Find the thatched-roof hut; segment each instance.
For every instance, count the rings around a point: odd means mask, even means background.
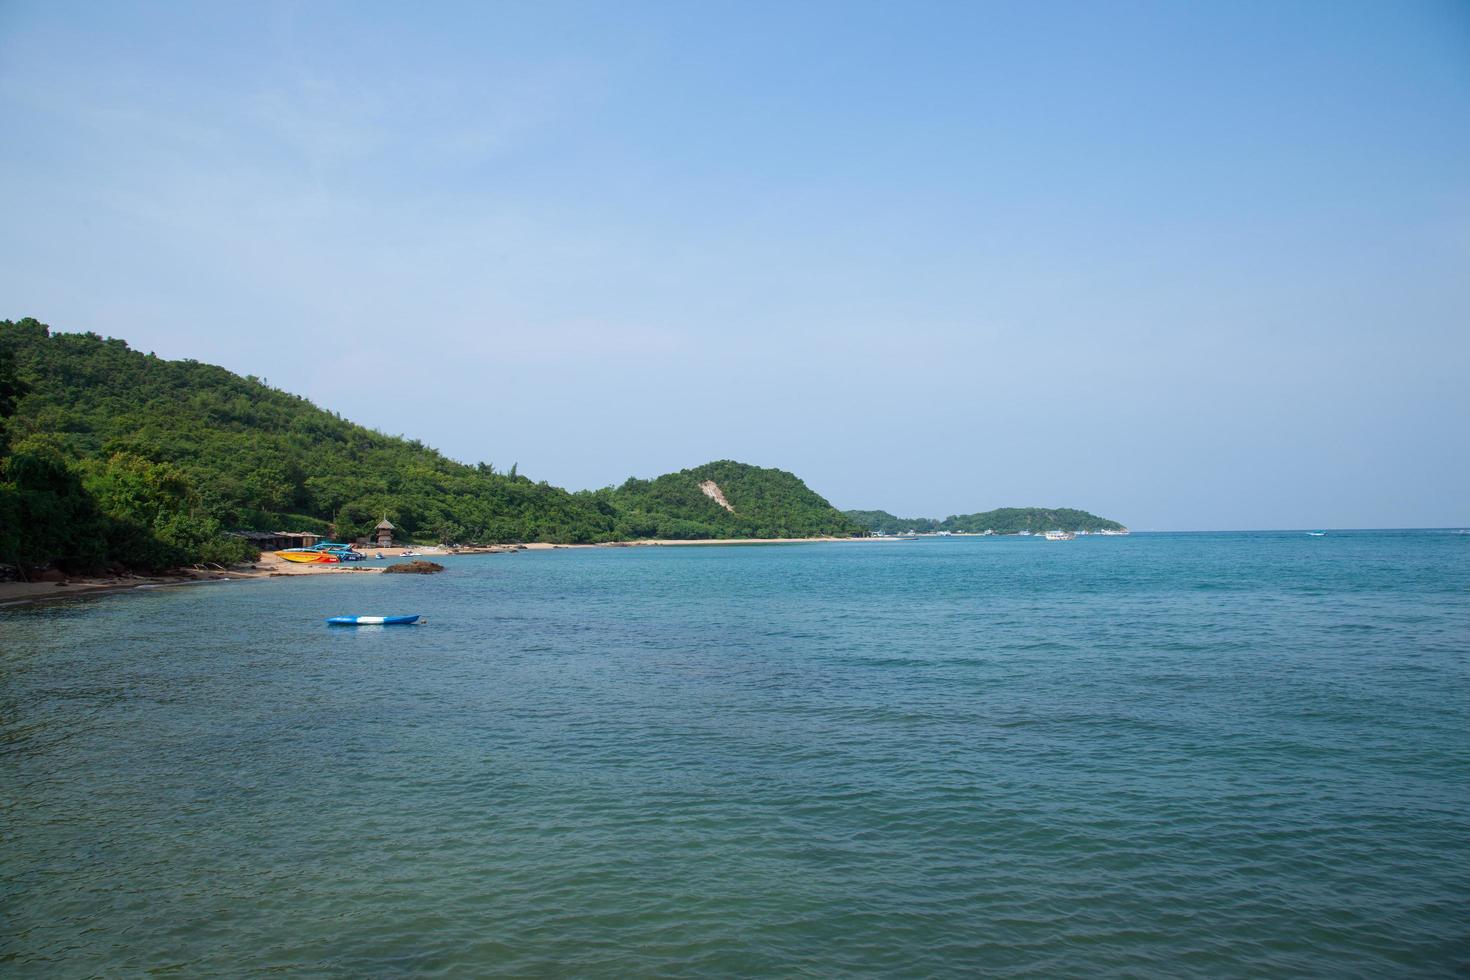
[[[375,528],[377,543],[377,547],[384,548],[393,546],[393,531],[396,530],[395,526],[385,518],[378,523]]]

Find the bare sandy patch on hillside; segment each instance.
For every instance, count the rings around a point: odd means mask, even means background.
[[[699,483],[699,488],[704,494],[730,513],[735,513],[734,509],[729,503],[716,483],[712,480],[707,480]]]

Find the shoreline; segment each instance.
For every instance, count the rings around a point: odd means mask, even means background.
[[[871,542],[897,540],[907,540],[898,538],[825,536],[805,538],[735,538],[713,539],[637,539],[629,541],[604,542],[584,544],[566,544],[532,543],[520,546],[527,550],[546,550],[568,548],[609,548],[755,545],[826,543],[835,542]]]
[[[149,575],[69,576],[59,578],[49,573],[44,581],[0,583],[0,609],[41,603],[143,590],[176,587],[222,581],[251,580],[305,575],[383,573],[385,565],[370,568],[295,564],[276,557],[274,553],[263,553],[258,561],[248,567],[205,569],[190,568]]]
[[[264,552],[252,566],[223,569],[180,569],[152,575],[67,576],[59,578],[49,573],[45,581],[0,583],[0,609],[122,593],[226,581],[255,580],[280,577],[383,574],[387,565],[364,566],[359,563],[343,565],[311,565],[284,561],[271,552]],[[811,537],[794,538],[667,540],[657,539],[579,544],[530,543],[526,544],[474,546],[450,549],[435,546],[368,549],[367,554],[381,554],[386,558],[402,558],[405,551],[414,551],[413,557],[431,559],[469,555],[495,554],[562,549],[807,544],[851,541],[864,542],[904,540],[896,538]]]

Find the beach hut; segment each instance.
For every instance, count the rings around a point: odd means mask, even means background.
[[[292,546],[281,532],[241,531],[228,532],[233,536],[244,540],[261,551],[272,551]]]
[[[322,539],[320,535],[309,532],[279,532],[275,535],[284,542],[284,547],[293,548],[312,548]]]
[[[321,540],[320,535],[308,532],[295,532],[275,531],[271,532],[251,531],[235,531],[230,534],[243,539],[262,551],[274,551],[291,548],[309,548],[315,545]]]
[[[392,536],[395,526],[385,518],[377,524],[375,529],[376,533],[377,547],[382,548],[392,547],[393,543]]]

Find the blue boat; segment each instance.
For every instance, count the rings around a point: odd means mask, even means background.
[[[365,560],[366,556],[356,550],[349,544],[327,541],[322,541],[311,548],[303,550],[326,553],[335,556],[342,562],[360,561]]]
[[[408,625],[417,623],[421,620],[421,615],[404,615],[402,616],[346,616],[330,617],[326,621],[329,625],[338,626],[377,625]]]

